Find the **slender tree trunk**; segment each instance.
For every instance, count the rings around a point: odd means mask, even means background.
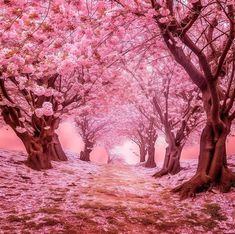
[[[88,161],[86,162],[90,161],[90,156],[91,150],[86,149],[80,152],[80,160],[84,161]]]
[[[84,161],[88,161],[86,162],[90,161],[90,154],[92,151],[94,144],[94,143],[89,141],[85,141],[85,143],[84,150],[80,152],[80,160]]]
[[[158,172],[153,175],[155,178],[163,176],[167,174],[173,174],[171,175],[177,174],[180,170],[181,169],[180,164],[180,158],[183,147],[181,146],[175,146],[169,145],[166,149],[164,161],[162,169]]]
[[[141,143],[140,147],[139,145],[140,159],[140,163],[143,162],[145,162],[146,158],[147,150],[146,149],[146,145],[143,143]]]
[[[226,139],[229,132],[229,129],[223,126],[218,126],[207,123],[206,127],[203,130],[201,137],[200,143],[200,147],[199,162],[197,171],[195,175],[188,181],[177,187],[172,191],[176,192],[180,191],[182,199],[193,195],[197,192],[199,192],[209,188],[211,185],[215,185],[219,187],[222,192],[228,192],[231,187],[235,185],[235,174],[230,171],[227,167],[226,158]],[[214,133],[219,131],[219,135]]]
[[[148,147],[148,158],[145,164],[145,167],[149,168],[153,168],[156,167],[155,156],[155,144],[151,142]]]

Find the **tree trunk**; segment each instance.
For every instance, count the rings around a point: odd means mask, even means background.
[[[140,163],[143,162],[145,162],[146,158],[147,150],[146,149],[146,145],[145,144],[141,144],[139,147],[140,157]]]
[[[180,164],[180,158],[183,147],[181,146],[173,146],[169,145],[166,149],[165,155],[164,162],[162,169],[158,172],[153,175],[155,178],[163,176],[167,174],[171,174],[173,175],[177,174],[180,170],[181,169]]]
[[[145,167],[150,168],[152,168],[156,167],[155,158],[155,147],[154,143],[151,143],[148,147],[148,158],[145,164]]]
[[[38,170],[44,169],[48,169],[52,168],[51,161],[51,160],[58,161],[66,161],[67,159],[66,155],[65,154],[59,141],[58,135],[53,131],[46,131],[48,132],[44,132],[41,136],[35,137],[24,134],[18,134],[24,145],[28,154],[28,158],[26,162],[26,166],[27,165],[33,169]]]
[[[86,162],[90,161],[90,156],[91,150],[85,149],[83,150],[85,151],[81,151],[80,154],[80,160],[84,161],[88,161]]]
[[[54,132],[51,143],[49,143],[47,147],[48,147],[48,154],[50,155],[50,159],[54,161],[66,161],[68,160],[66,155],[65,154],[63,150],[57,134],[55,133]]]
[[[203,130],[201,137],[200,144],[200,148],[199,161],[198,168],[196,173],[190,180],[172,190],[181,193],[181,198],[185,198],[190,196],[194,196],[196,192],[199,192],[207,189],[211,186],[218,186],[222,192],[228,192],[231,187],[235,185],[235,174],[227,168],[226,159],[226,139],[228,134],[230,130],[223,126],[214,126],[210,123],[207,123],[206,127]],[[214,133],[216,132],[220,135]]]
[[[84,161],[88,161],[86,162],[90,161],[90,153],[91,153],[94,146],[94,143],[92,141],[88,140],[86,140],[85,143],[84,150],[80,152],[80,160]]]
[[[49,155],[44,151],[43,146],[40,139],[39,138],[31,137],[27,137],[25,140],[25,138],[22,140],[25,146],[28,156],[26,163],[29,167],[35,170],[47,169],[51,169],[52,167]]]
[[[34,134],[32,137],[28,132],[20,133],[17,130],[17,126],[22,126],[19,120],[20,114],[19,116],[20,111],[19,109],[10,107],[4,107],[2,113],[4,120],[13,130],[23,143],[25,147],[28,154],[28,158],[26,164],[33,169],[38,170],[44,169],[48,169],[52,168],[50,160],[54,160],[61,161],[67,160],[67,158],[63,151],[59,141],[58,136],[55,132],[59,125],[59,120],[51,120],[47,123],[52,127],[46,130],[42,126],[41,120],[34,115],[33,116],[33,122],[32,126],[34,129]]]

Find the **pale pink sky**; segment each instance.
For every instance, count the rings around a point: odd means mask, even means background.
[[[67,122],[63,122],[58,130],[58,134],[62,145],[65,150],[67,149],[75,153],[79,153],[83,146],[81,138],[77,133],[76,130],[71,123]],[[16,137],[14,132],[9,128],[3,127],[5,128],[0,129],[0,148],[10,149],[17,150],[24,150],[22,142]],[[115,151],[121,155],[129,163],[137,163],[139,159],[133,152],[137,150],[134,144],[130,143],[129,141],[124,144],[116,148]],[[107,154],[103,147],[96,147],[91,155],[91,160],[95,162],[101,163],[105,163],[107,160]],[[199,149],[199,145],[195,145],[189,146],[185,148],[182,153],[182,159],[188,159],[197,158]],[[156,144],[156,161],[159,162],[163,160],[165,149],[165,142],[161,137]],[[229,139],[227,146],[227,151],[228,155],[235,154],[235,136]]]

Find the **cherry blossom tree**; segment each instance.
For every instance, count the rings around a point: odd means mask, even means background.
[[[15,1],[2,1],[1,22],[0,28],[1,32],[0,90],[1,110],[5,121],[15,132],[24,144],[29,156],[27,162],[30,167],[38,170],[51,168],[51,160],[67,160],[62,149],[55,131],[58,127],[61,120],[65,118],[73,109],[83,105],[88,93],[92,93],[93,99],[100,87],[115,76],[115,69],[111,75],[107,68],[104,72],[100,63],[105,63],[105,58],[101,59],[96,49],[99,42],[99,36],[91,33],[91,28],[96,28],[95,19],[102,15],[102,6],[87,7],[85,3],[79,1],[63,2],[59,0],[51,1]],[[91,20],[91,13],[96,12]]]
[[[147,129],[145,125],[142,119],[133,130],[132,128],[134,127],[128,129],[128,136],[131,140],[133,142],[138,146],[139,150],[139,154],[138,154],[140,161],[140,163],[144,163],[146,161],[147,153]],[[140,118],[139,119],[140,121]]]
[[[80,116],[81,117],[76,118],[76,125],[78,129],[78,131],[83,140],[84,144],[84,148],[80,153],[80,159],[84,161],[90,161],[90,154],[94,147],[98,142],[100,138],[102,138],[103,135],[108,134],[109,128],[111,123],[112,122],[103,116],[103,118],[95,116],[92,116],[87,113],[83,113],[85,114]]]
[[[147,105],[146,100],[140,98],[138,94],[139,102],[132,97],[131,102],[125,105],[117,111],[121,114],[117,115],[122,119],[116,127],[118,130],[119,134],[124,136],[128,138],[138,146],[139,152],[138,156],[140,157],[140,162],[144,163],[143,165],[150,168],[156,167],[155,156],[155,144],[158,136],[157,132],[156,121],[153,115],[151,119],[145,113],[149,113],[151,106]],[[132,90],[133,94],[136,90]]]
[[[157,65],[153,62],[149,61],[146,62],[147,59],[142,57],[142,62],[130,69],[126,69],[131,76],[133,89],[139,104],[138,108],[145,118],[151,123],[153,118],[157,130],[165,135],[165,140],[168,145],[166,149],[164,165],[162,169],[154,175],[156,177],[164,175],[168,173],[175,174],[180,171],[180,158],[183,147],[186,142],[189,135],[202,121],[202,111],[199,93],[187,79],[187,75],[182,73],[178,65],[172,63],[172,67],[168,67],[171,58],[158,60]],[[182,80],[185,81],[183,87],[182,84]],[[176,102],[179,105],[175,105]]]

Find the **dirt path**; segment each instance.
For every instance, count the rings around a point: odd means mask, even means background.
[[[9,154],[0,152],[0,181],[0,234],[13,234],[17,233],[32,234],[106,234],[116,234],[185,233],[235,233],[234,216],[234,192],[225,195],[210,193],[200,195],[194,200],[190,199],[180,202],[178,196],[168,191],[176,183],[180,183],[192,174],[192,170],[183,172],[175,177],[166,177],[157,181],[151,177],[152,171],[143,168],[123,165],[96,165],[79,161],[76,157],[72,157],[68,162],[54,164],[54,169],[44,172],[37,172],[30,170],[18,162],[24,155],[19,156],[18,152]]]

